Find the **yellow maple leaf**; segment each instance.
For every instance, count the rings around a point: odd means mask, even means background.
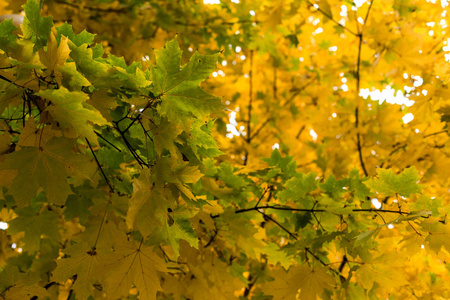
[[[297,266],[290,269],[287,273],[280,268],[271,274],[275,279],[275,280],[267,284],[264,288],[265,293],[272,295],[274,300],[295,299],[299,291],[300,293],[300,299],[305,300],[315,300],[322,295],[325,289],[331,290],[335,284],[335,279],[331,275],[327,273],[327,269],[322,267],[317,266],[313,269],[307,266]]]
[[[61,39],[59,47],[55,36],[52,32],[47,43],[47,48],[45,52],[43,49],[39,50],[39,56],[41,61],[43,65],[47,67],[47,72],[53,75],[55,72],[60,73],[56,70],[58,65],[64,65],[69,56],[70,50],[68,44],[68,38],[61,35]]]
[[[134,286],[139,290],[139,299],[145,300],[150,299],[155,300],[157,291],[162,291],[159,278],[158,272],[167,272],[167,269],[162,259],[154,252],[153,247],[148,247],[133,240],[127,241],[125,240],[116,244],[115,252],[109,255],[107,259],[108,263],[105,266],[108,276],[106,280],[107,290],[108,294],[117,298],[128,295],[130,290]]]

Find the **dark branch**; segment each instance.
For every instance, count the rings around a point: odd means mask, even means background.
[[[326,267],[337,276],[340,278],[341,282],[345,282],[346,278],[342,276],[339,272],[329,266],[329,264],[328,264],[323,261],[310,250],[309,248],[305,247],[305,251],[311,255],[318,261],[323,265]]]
[[[330,20],[342,28],[350,33],[355,36],[359,35],[358,34],[354,32],[347,27],[341,24],[332,17],[331,15],[324,11],[319,7],[314,6],[314,4],[310,1],[308,1],[308,3],[309,5],[314,7],[315,9],[321,13]]]
[[[109,187],[111,192],[114,193],[114,189],[111,184],[109,180],[104,172],[104,171],[93,150],[89,141],[86,137],[85,139],[86,141],[90,150],[93,155],[96,162],[103,176]]]
[[[94,132],[95,134],[107,143],[117,150],[117,151],[122,152],[119,148],[107,140],[99,133],[95,131]]]
[[[252,130],[251,123],[252,112],[253,92],[253,50],[250,50],[250,54],[249,57],[250,61],[249,82],[249,102],[248,106],[247,127],[247,136],[246,140],[247,144],[250,144],[253,137],[251,133],[251,128]],[[249,153],[247,149],[246,151],[244,161],[244,165],[247,165],[248,161],[248,157]]]
[[[256,211],[264,216],[264,217],[273,222],[278,226],[284,231],[290,235],[288,236],[290,236],[296,240],[298,240],[298,238],[292,233],[277,221],[268,215],[258,210]]]
[[[243,213],[251,211],[256,211],[260,213],[262,212],[258,210],[268,209],[281,210],[283,210],[295,212],[303,212],[314,213],[327,212],[332,213],[334,212],[324,209],[305,209],[286,207],[274,206],[266,205],[264,206],[258,206],[244,209],[240,209],[235,211],[235,214]],[[411,212],[392,210],[387,210],[370,208],[368,209],[352,209],[352,212],[363,212],[386,213],[391,213],[403,215],[409,215],[412,213]],[[216,218],[220,217],[220,215],[213,215],[212,218]]]
[[[361,136],[358,129],[359,125],[359,98],[357,98],[357,101],[354,116],[355,114],[355,127],[357,131],[357,146],[358,154],[361,166],[365,175],[365,176],[369,176],[363,159],[362,151],[362,147]],[[357,59],[356,80],[356,91],[359,97],[360,85],[360,77],[361,55],[361,51],[363,40],[363,27],[360,31],[358,28],[359,33],[356,35],[358,38],[358,55]],[[372,0],[366,14],[363,26],[364,27],[369,16],[370,11],[374,0]]]
[[[432,136],[437,135],[444,133],[448,133],[448,130],[444,130],[440,131],[428,134],[423,136],[425,138]]]

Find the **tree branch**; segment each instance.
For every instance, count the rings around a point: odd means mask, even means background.
[[[273,222],[278,226],[284,231],[290,235],[288,236],[290,236],[296,240],[298,240],[297,236],[292,233],[277,221],[268,215],[263,212],[256,210],[256,211],[264,216],[264,217]]]
[[[360,30],[358,26],[358,34],[356,35],[358,38],[358,54],[357,58],[356,81],[356,97],[357,101],[354,116],[355,114],[355,127],[357,131],[357,146],[358,154],[361,166],[366,177],[369,175],[366,168],[363,158],[362,151],[362,147],[361,136],[359,132],[359,101],[360,81],[360,77],[361,55],[361,51],[363,39],[363,29],[367,21],[374,0],[372,0],[369,7],[364,20],[364,24]]]
[[[329,266],[329,264],[328,264],[323,261],[310,250],[309,248],[305,247],[305,251],[311,255],[323,265],[326,267],[333,273],[340,278],[341,282],[345,282],[346,278],[342,276],[339,272]]]
[[[246,141],[249,146],[251,141],[252,140],[251,131],[251,122],[252,112],[253,92],[253,50],[250,50],[250,54],[249,57],[250,61],[249,82],[249,98],[247,122],[247,136]],[[246,150],[244,162],[244,165],[247,165],[248,161],[248,157],[249,153],[248,150]]]
[[[86,137],[85,139],[86,141],[90,150],[93,155],[96,162],[103,176],[109,187],[111,192],[114,193],[114,189],[111,184],[106,175],[104,172],[104,171],[93,150],[89,141]]]
[[[443,130],[441,131],[440,131],[428,134],[423,136],[423,138],[426,138],[431,136],[438,135],[444,133],[448,133],[448,130]]]
[[[341,24],[332,17],[331,15],[324,11],[323,11],[316,3],[317,7],[310,1],[308,1],[308,3],[309,5],[314,7],[315,9],[321,13],[330,20],[342,28],[350,33],[355,36],[359,35],[358,34],[354,32],[347,27]]]
[[[243,213],[251,211],[256,211],[260,213],[262,212],[258,210],[268,209],[281,210],[283,210],[295,212],[306,212],[310,213],[327,212],[332,213],[334,212],[324,209],[303,209],[288,207],[273,206],[269,205],[264,205],[266,206],[257,206],[249,208],[243,209],[239,209],[235,211],[235,214]],[[404,215],[409,215],[412,213],[411,212],[392,210],[387,210],[370,208],[368,209],[353,209],[350,211],[355,212],[363,212],[386,213],[390,213]],[[220,213],[219,215],[212,215],[211,218],[216,218],[220,217]]]
[[[119,148],[107,140],[99,133],[95,131],[94,132],[95,134],[107,143],[117,150],[117,151],[122,152]]]

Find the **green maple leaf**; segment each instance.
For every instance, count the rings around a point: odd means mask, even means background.
[[[226,185],[236,190],[239,190],[248,185],[243,176],[236,175],[234,167],[229,163],[228,162],[225,162],[221,163],[217,173],[220,179],[223,180]]]
[[[329,195],[333,198],[335,199],[340,197],[340,196],[347,191],[342,188],[345,187],[349,185],[348,179],[338,180],[337,181],[333,174],[332,174],[326,179],[325,183],[320,185],[320,187],[325,193]]]
[[[442,198],[437,198],[431,197],[424,195],[419,195],[417,201],[411,204],[411,210],[416,211],[431,211],[432,215],[436,217],[440,216],[439,209],[440,208],[445,207],[444,202]]]
[[[114,78],[119,83],[121,87],[132,90],[136,90],[139,91],[139,89],[149,86],[151,82],[146,78],[146,74],[141,70],[142,68],[141,64],[135,62],[128,67],[123,57],[117,57],[113,55],[109,55],[106,60],[113,68],[110,70],[111,74],[110,78]]]
[[[274,149],[271,154],[271,158],[264,158],[263,160],[268,163],[269,163],[269,166],[274,166],[280,168],[282,172],[282,176],[285,178],[290,178],[294,176],[296,172],[296,163],[293,159],[293,156],[290,156],[282,157],[281,154],[278,149]],[[278,170],[274,170],[268,174],[273,173],[273,175],[278,175],[279,171]]]
[[[28,206],[21,209],[18,213],[18,217],[10,221],[8,232],[10,234],[16,234],[20,232],[25,232],[24,236],[22,240],[24,244],[23,249],[28,252],[33,253],[40,250],[41,240],[42,238],[48,239],[53,242],[57,241],[59,239],[58,234],[58,228],[57,224],[58,216],[55,212],[47,210],[42,211],[41,213],[37,213],[32,207]]]
[[[278,262],[283,268],[288,269],[292,263],[291,260],[286,253],[286,252],[281,249],[280,250],[280,246],[274,243],[270,243],[264,247],[261,251],[263,253],[267,255],[267,259],[270,263],[276,265]]]
[[[89,96],[82,92],[70,91],[63,87],[56,90],[45,90],[41,91],[36,95],[43,97],[52,103],[46,108],[63,129],[67,129],[73,127],[80,135],[85,137],[92,141],[97,141],[97,137],[93,131],[93,127],[89,122],[101,125],[107,124],[107,122],[99,112],[86,102],[89,98]]]
[[[210,157],[212,158],[223,154],[218,148],[216,142],[211,134],[211,130],[213,127],[214,121],[211,121],[205,124],[199,120],[195,120],[192,125],[192,129],[191,132],[192,138],[187,140],[189,144],[197,158]]]
[[[317,173],[311,172],[307,174],[299,173],[294,177],[285,182],[285,189],[278,193],[277,196],[282,202],[286,202],[287,200],[298,201],[304,198],[307,194],[312,192],[317,189],[317,179],[316,181]]]
[[[389,195],[398,194],[401,196],[408,197],[413,193],[419,193],[421,190],[421,186],[417,182],[419,181],[420,177],[416,168],[415,167],[411,167],[404,170],[401,174],[397,175],[390,169],[377,169],[378,178],[368,180],[364,182],[365,185],[375,192],[381,193],[385,195]]]
[[[113,86],[111,82],[107,82],[103,79],[106,78],[108,73],[108,69],[107,65],[94,59],[93,54],[93,48],[88,48],[88,44],[83,44],[79,46],[76,45],[72,42],[70,40],[68,44],[71,51],[70,56],[75,62],[79,71],[85,75],[90,82],[94,84],[98,87],[104,86],[108,88]]]
[[[175,123],[181,123],[185,130],[189,131],[192,116],[202,119],[212,113],[221,111],[223,107],[220,98],[211,95],[200,88],[200,83],[204,81],[216,68],[216,64],[218,59],[218,54],[214,55],[201,55],[196,52],[185,66],[180,69],[181,61],[181,51],[176,38],[166,44],[163,49],[155,50],[156,62],[156,66],[151,67],[153,86],[152,93],[161,98],[161,105],[158,110],[160,114],[167,117],[170,122]]]
[[[90,45],[93,44],[95,35],[90,33],[85,30],[78,34],[75,34],[71,25],[66,22],[64,24],[58,27],[56,27],[57,35],[57,39],[59,43],[62,34],[70,39],[69,40],[73,42],[77,47],[79,47],[84,44]]]
[[[39,147],[24,147],[19,150],[7,155],[5,160],[0,168],[6,170],[18,170],[17,175],[12,181],[11,186],[8,186],[8,193],[12,195],[19,207],[28,205],[41,188],[43,189],[49,202],[61,205],[65,203],[68,195],[72,193],[67,178],[70,175],[66,168],[79,163],[79,156],[72,152],[73,141],[63,138],[52,138],[49,142]]]
[[[99,199],[97,198],[105,199],[105,192],[102,190],[93,189],[87,180],[84,185],[73,189],[74,194],[69,195],[66,201],[65,205],[65,209],[63,213],[67,221],[77,217],[78,217],[81,224],[84,224],[87,220],[91,213],[89,209],[94,204],[92,199]]]
[[[175,211],[169,214],[170,221],[166,223],[166,228],[170,242],[174,251],[176,259],[180,254],[180,246],[179,242],[182,239],[188,242],[194,248],[198,249],[198,240],[197,236],[194,231],[189,220],[185,215],[189,214],[188,210],[184,212],[182,211]]]
[[[443,224],[439,222],[435,219],[431,221],[425,221],[419,224],[424,231],[428,232],[428,236],[426,237],[425,241],[427,241],[431,249],[437,254],[438,254],[443,246],[448,252],[450,249],[450,241],[449,237],[450,233],[450,224]]]
[[[370,190],[363,182],[360,178],[358,169],[354,168],[349,173],[349,189],[354,192],[355,197],[359,199],[360,200],[364,200],[367,198],[366,197],[370,196]]]
[[[4,50],[6,53],[10,48],[14,48],[17,44],[17,36],[13,34],[13,31],[17,30],[17,27],[14,26],[12,19],[8,19],[1,22],[0,23],[0,49]]]
[[[63,86],[71,90],[79,90],[84,86],[90,86],[91,84],[76,68],[76,64],[73,62],[67,62],[63,65],[58,66],[58,70],[62,75],[63,76],[62,81]]]
[[[34,50],[42,48],[47,44],[47,39],[50,34],[53,23],[52,17],[42,17],[40,14],[40,5],[37,0],[28,0],[26,4],[23,6],[25,13],[25,15],[22,28],[25,39],[31,39],[35,43]]]

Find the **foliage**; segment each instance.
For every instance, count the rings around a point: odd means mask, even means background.
[[[448,220],[449,144],[447,124],[450,120],[448,82],[450,74],[445,1],[323,1],[222,1],[216,5],[190,1],[30,0],[26,1],[0,1],[1,15],[24,11],[25,17],[20,30],[9,19],[0,23],[0,222],[6,229],[0,231],[0,296],[4,299],[411,299],[448,299],[450,294],[448,258],[450,249]],[[396,98],[382,98],[397,90]]]

